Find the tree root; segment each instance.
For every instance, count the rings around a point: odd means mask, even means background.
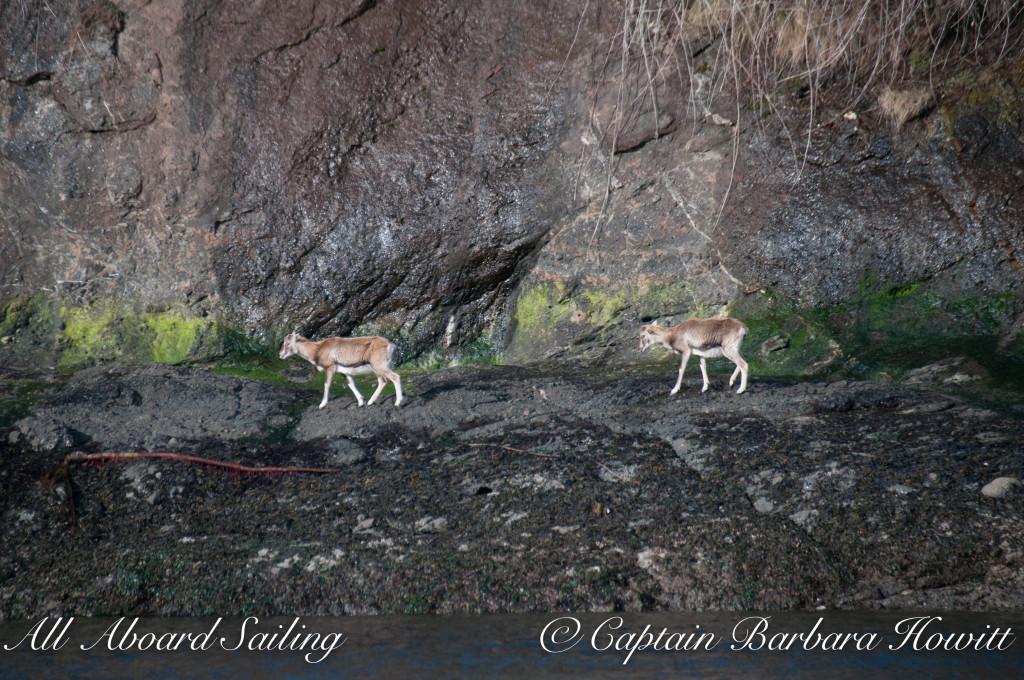
[[[44,489],[55,499],[58,504],[64,505],[69,523],[74,531],[77,527],[77,522],[70,471],[70,464],[100,464],[109,462],[126,463],[144,460],[164,460],[188,463],[214,469],[219,469],[235,475],[277,475],[301,473],[308,474],[324,474],[337,473],[338,469],[295,467],[253,467],[185,454],[166,452],[107,452],[91,454],[75,451],[68,455],[43,478]]]

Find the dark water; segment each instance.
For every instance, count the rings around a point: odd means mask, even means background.
[[[1024,613],[990,614],[935,612],[820,612],[792,614],[691,614],[683,613],[428,617],[291,617],[259,620],[235,618],[41,619],[0,623],[0,677],[11,679],[51,677],[148,678],[212,677],[217,678],[711,678],[1007,678],[1024,677],[1024,643],[1016,638],[1024,626]],[[177,649],[156,650],[156,645],[178,645]]]

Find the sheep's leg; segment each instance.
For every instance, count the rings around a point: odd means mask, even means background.
[[[321,370],[325,370],[325,383],[323,399],[319,405],[320,409],[324,408],[328,401],[330,385],[336,369],[332,366]]]
[[[727,348],[723,347],[723,354],[737,365],[736,371],[739,371],[741,375],[741,382],[740,387],[736,393],[739,394],[744,392],[747,386],[748,370],[748,364],[740,355],[738,349],[734,348]],[[735,378],[735,370],[732,377]],[[732,380],[730,380],[730,387],[732,384]]]
[[[357,387],[353,378],[351,374],[345,374],[350,389],[356,397],[359,407],[363,406],[365,402],[363,396]]]
[[[685,369],[691,354],[690,349],[685,349],[682,353],[682,358],[677,381],[673,389],[671,390],[670,395],[674,395],[677,394],[681,386]]]
[[[395,406],[399,406],[403,399],[403,395],[400,375],[396,372],[388,370],[390,371],[384,375],[386,378],[390,379],[395,386],[396,390],[396,397]]]
[[[385,386],[387,382],[385,378],[378,374],[376,377],[378,382],[377,387],[373,394],[367,403],[370,405],[374,404],[376,400]]]

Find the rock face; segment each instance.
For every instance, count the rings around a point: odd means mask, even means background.
[[[638,321],[714,313],[730,302],[739,313],[758,314],[781,298],[822,306],[848,305],[851,325],[878,310],[864,296],[888,296],[933,313],[956,334],[1014,334],[1020,327],[1024,230],[1019,69],[985,70],[983,83],[945,87],[933,112],[896,130],[873,114],[820,110],[811,144],[804,148],[807,102],[795,93],[758,118],[727,98],[714,100],[699,64],[690,83],[665,72],[651,81],[639,56],[609,57],[623,9],[613,2],[366,0],[291,3],[127,0],[90,5],[57,0],[45,4],[7,3],[0,13],[0,303],[42,295],[48,303],[0,323],[4,364],[45,360],[27,350],[54,336],[49,353],[78,352],[82,362],[122,358],[115,350],[99,351],[81,322],[86,313],[100,336],[143,334],[143,353],[164,361],[213,350],[213,322],[253,332],[298,327],[309,335],[377,331],[399,339],[407,357],[429,349],[450,351],[488,333],[516,362],[563,354],[624,357]],[[209,321],[185,333],[173,351],[147,344],[197,318]],[[688,47],[697,60],[709,58],[704,43]]]
[[[831,322],[861,343],[900,342],[979,335],[1002,336],[1001,347],[1013,342],[1020,330],[1024,293],[1024,269],[1016,255],[1024,243],[1023,156],[1021,117],[996,103],[985,109],[958,104],[897,131],[871,113],[840,117],[815,131],[811,146],[797,150],[789,142],[795,128],[806,138],[807,115],[796,99],[762,123],[738,129],[722,125],[720,114],[691,117],[669,134],[619,157],[610,183],[599,164],[582,165],[577,181],[586,206],[553,228],[550,241],[521,285],[515,315],[518,327],[527,331],[512,339],[512,356],[524,359],[541,352],[553,357],[575,354],[618,359],[632,351],[639,325],[655,318],[667,324],[728,311],[744,317],[785,316],[793,312],[777,309],[783,300]],[[751,325],[758,343],[772,337],[778,328]],[[777,338],[788,344],[793,329]]]
[[[506,6],[470,2],[218,3],[126,1],[78,10],[79,2],[50,3],[50,8],[6,5],[2,17],[0,64],[3,219],[8,226],[0,236],[3,294],[33,294],[41,288],[78,301],[117,296],[151,306],[185,305],[191,314],[216,313],[255,329],[297,325],[309,332],[345,332],[369,320],[436,341],[450,327],[448,345],[476,336],[511,291],[523,262],[538,245],[564,202],[558,199],[564,183],[559,163],[547,162],[566,130],[567,79],[559,72],[580,11],[564,3],[531,2]]]

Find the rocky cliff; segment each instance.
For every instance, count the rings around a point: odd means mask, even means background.
[[[623,6],[615,2],[354,1],[288,3],[126,0],[92,5],[57,1],[10,3],[0,10],[0,295],[5,308],[0,362],[78,365],[114,360],[178,361],[216,354],[241,337],[268,341],[296,326],[307,334],[382,333],[397,338],[407,359],[430,351],[451,359],[482,347],[517,362],[568,355],[616,360],[630,357],[637,323],[727,310],[750,320],[754,339],[793,349],[773,360],[779,371],[829,365],[848,341],[867,347],[895,339],[948,341],[980,335],[1011,349],[1023,317],[1024,159],[1020,61],[1009,55],[933,83],[927,103],[895,122],[872,90],[849,109],[838,101],[813,101],[797,87],[763,104],[741,89],[716,96],[707,68],[715,43],[696,41],[679,47],[692,78],[663,67],[652,75],[643,53],[620,48]]]

